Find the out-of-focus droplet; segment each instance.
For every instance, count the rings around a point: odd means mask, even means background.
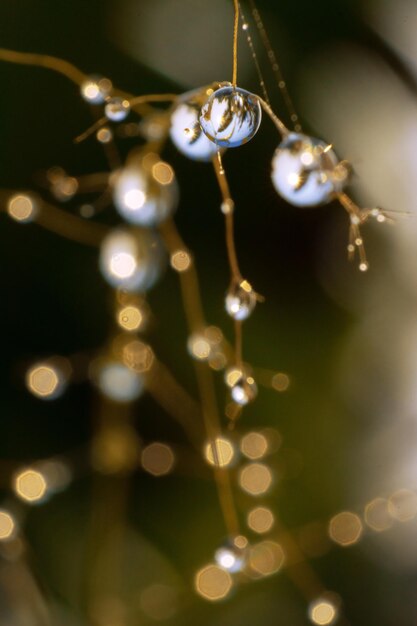
[[[224,599],[231,591],[233,583],[229,572],[217,565],[211,564],[201,569],[196,573],[195,580],[195,587],[197,592],[205,599],[211,601],[218,601]]]
[[[208,162],[216,155],[218,149],[217,145],[206,136],[202,129],[199,121],[199,117],[201,106],[206,98],[205,90],[195,90],[185,94],[179,98],[179,101],[171,117],[170,136],[172,141],[178,150],[187,157],[194,160]]]
[[[29,391],[38,398],[45,400],[52,400],[58,398],[65,390],[71,369],[68,360],[56,357],[46,361],[33,364],[28,370],[26,374],[26,385]]]
[[[269,532],[272,528],[274,524],[275,520],[274,515],[270,509],[265,507],[256,507],[250,511],[247,517],[247,522],[250,529],[254,532],[259,534],[263,534]]]
[[[239,483],[242,489],[252,496],[258,496],[262,495],[268,491],[272,484],[272,474],[270,469],[267,465],[260,463],[250,463],[241,469],[239,477]]]
[[[8,541],[14,538],[16,531],[16,523],[13,515],[8,511],[0,508],[0,541]]]
[[[234,402],[242,406],[246,405],[250,402],[254,400],[257,394],[257,386],[253,377],[240,368],[233,367],[226,370],[225,379],[226,383],[230,388],[231,396]]]
[[[96,75],[88,77],[88,78],[81,86],[81,95],[88,103],[96,105],[104,103],[104,102],[109,95],[112,89],[112,84],[110,80],[106,78]]]
[[[159,159],[153,162],[145,157],[134,158],[116,175],[113,190],[113,197],[116,209],[124,219],[130,223],[145,227],[155,226],[168,218],[176,208],[178,201],[178,187],[172,167]]]
[[[10,197],[7,204],[7,211],[10,217],[15,220],[22,223],[29,223],[35,219],[37,212],[37,204],[34,198],[27,194],[18,193]]]
[[[256,460],[261,458],[267,454],[268,450],[268,440],[265,435],[259,432],[249,432],[242,438],[240,444],[240,448],[243,454],[248,458],[252,460]]]
[[[230,465],[234,459],[235,453],[234,447],[230,440],[223,437],[218,437],[213,441],[207,443],[205,447],[205,458],[211,465],[215,465],[219,467],[225,467]]]
[[[97,376],[97,384],[103,394],[110,399],[116,402],[124,403],[133,402],[141,396],[144,390],[144,378],[124,364],[117,362],[108,362],[100,367]]]
[[[362,522],[358,515],[349,511],[345,511],[336,515],[330,520],[329,531],[330,538],[336,543],[344,547],[351,546],[358,542],[362,535],[363,529]]]
[[[244,547],[238,545],[234,538],[232,538],[227,540],[224,544],[217,549],[215,553],[215,560],[218,565],[230,573],[236,573],[243,570],[246,564],[247,552],[247,541]]]
[[[263,577],[270,576],[280,571],[285,561],[285,556],[281,545],[274,541],[266,540],[253,545],[250,549],[249,556],[249,564],[253,574],[256,577]]]
[[[121,287],[129,291],[146,291],[156,282],[161,273],[164,259],[162,246],[156,233],[141,231],[130,231],[122,229],[116,229],[106,236],[101,245],[100,254],[100,268],[105,279],[114,287]]]
[[[248,318],[251,314],[255,307],[257,298],[256,295],[251,286],[247,281],[243,281],[239,284],[236,284],[231,287],[227,293],[225,301],[225,307],[228,314],[234,319],[238,321],[242,321]]]
[[[333,602],[328,599],[324,598],[319,598],[313,601],[309,606],[308,611],[309,618],[311,622],[319,626],[329,625],[334,623],[338,616],[338,612],[337,607]]]
[[[342,191],[349,178],[349,169],[344,163],[340,162],[332,147],[321,140],[296,133],[290,133],[278,147],[273,157],[272,164],[272,181],[278,194],[291,204],[300,207],[311,207],[330,202],[336,194]]]
[[[13,482],[14,491],[19,498],[30,504],[39,504],[44,501],[47,494],[47,483],[45,477],[41,472],[34,468],[29,467],[21,470],[15,474]]]
[[[104,111],[106,116],[108,120],[112,121],[117,122],[123,121],[128,115],[130,111],[130,104],[128,100],[124,98],[118,97],[113,97],[107,100]]]
[[[164,476],[170,473],[174,466],[175,460],[175,456],[171,447],[166,444],[158,442],[154,442],[145,447],[142,452],[141,457],[142,466],[147,472],[156,477]]]

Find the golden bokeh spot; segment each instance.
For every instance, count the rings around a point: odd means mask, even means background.
[[[96,134],[96,138],[100,143],[105,144],[109,143],[113,138],[113,133],[111,129],[107,127],[106,127],[99,129]]]
[[[393,518],[401,522],[409,522],[417,516],[417,494],[414,492],[407,489],[401,489],[390,496],[388,503],[388,508],[390,513]]]
[[[130,341],[123,347],[122,358],[125,365],[136,372],[142,374],[150,371],[155,359],[154,354],[150,346],[138,340]]]
[[[173,269],[179,272],[183,272],[189,269],[192,263],[192,259],[190,255],[187,251],[183,250],[178,250],[172,254],[170,262]]]
[[[189,340],[188,345],[189,350],[192,356],[199,360],[206,360],[209,358],[211,351],[211,345],[208,339],[206,339],[203,335],[192,335]]]
[[[329,535],[332,540],[342,546],[349,546],[358,542],[362,534],[363,530],[362,522],[358,515],[351,512],[341,512],[332,518],[329,525]]]
[[[39,397],[50,397],[54,395],[58,388],[60,383],[60,379],[58,371],[52,366],[45,364],[36,364],[28,370],[26,377],[26,383],[29,390],[35,395]]]
[[[155,583],[145,588],[140,595],[140,607],[145,614],[152,619],[157,621],[166,620],[172,618],[177,611],[178,605],[177,591],[172,587],[164,584]]]
[[[247,465],[241,470],[239,480],[241,487],[248,493],[255,496],[264,494],[268,491],[272,483],[272,474],[269,467],[260,463],[252,463]]]
[[[268,450],[268,441],[266,437],[262,434],[258,432],[250,432],[242,438],[240,445],[240,449],[245,456],[253,460],[262,458],[266,454]]]
[[[42,500],[46,493],[47,487],[46,481],[42,473],[33,469],[21,470],[15,477],[14,482],[14,489],[17,495],[22,499],[28,502],[38,502]]]
[[[279,392],[286,392],[290,385],[290,379],[288,375],[284,373],[276,373],[272,378],[271,384],[274,389]]]
[[[381,532],[387,530],[392,526],[393,522],[390,512],[387,500],[379,497],[366,504],[364,517],[367,525],[373,530],[377,532]]]
[[[173,181],[174,177],[174,173],[172,169],[169,164],[164,162],[160,161],[152,166],[152,174],[156,181],[163,185],[168,185]]]
[[[226,467],[231,463],[234,457],[234,449],[232,443],[228,439],[221,437],[217,437],[214,441],[207,443],[205,447],[204,454],[206,459],[211,465],[215,465],[219,467]]]
[[[255,532],[259,534],[263,534],[269,532],[273,526],[275,521],[274,515],[270,509],[265,507],[256,507],[250,511],[247,517],[247,523],[250,529]]]
[[[249,564],[254,574],[260,576],[268,576],[278,572],[283,566],[285,558],[284,552],[280,544],[273,541],[263,541],[251,547],[249,555]]]
[[[155,442],[147,446],[142,452],[141,459],[143,468],[149,473],[157,477],[169,474],[173,469],[175,458],[173,451],[168,445],[159,442]]]
[[[337,616],[337,610],[335,605],[331,601],[327,600],[323,600],[319,599],[311,604],[309,608],[309,617],[311,621],[315,624],[320,625],[328,625],[332,624],[335,620]]]
[[[247,537],[243,535],[238,535],[233,538],[233,542],[232,542],[238,549],[243,550],[247,548],[249,544]]]
[[[204,333],[205,337],[213,344],[219,344],[223,341],[224,337],[222,332],[221,329],[215,326],[209,326],[205,329]]]
[[[8,540],[12,538],[15,532],[15,522],[11,514],[4,510],[0,510],[0,541],[4,541]]]
[[[227,359],[225,354],[219,350],[213,354],[209,356],[209,365],[213,370],[218,371],[219,371],[225,368],[227,364]]]
[[[195,577],[195,587],[197,592],[204,598],[211,601],[217,601],[226,597],[232,589],[232,579],[229,573],[222,568],[215,565],[207,565],[207,566],[198,571]]]
[[[139,329],[143,321],[143,315],[141,311],[138,307],[131,305],[123,308],[118,312],[117,321],[121,328],[128,331],[134,331]]]
[[[236,385],[236,384],[240,379],[242,375],[242,370],[238,368],[230,368],[227,372],[225,377],[225,381],[228,386],[232,388]]]
[[[35,211],[35,205],[32,199],[28,195],[20,194],[16,194],[9,199],[7,206],[7,211],[10,217],[17,221],[24,222],[29,221],[33,218]]]

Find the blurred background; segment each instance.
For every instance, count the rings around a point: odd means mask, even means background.
[[[417,291],[415,198],[417,122],[417,4],[411,0],[329,0],[288,2],[258,1],[260,9],[306,131],[332,143],[339,155],[353,163],[352,195],[362,206],[379,206],[401,212],[394,224],[369,224],[363,231],[371,268],[365,275],[346,259],[348,218],[337,203],[314,209],[295,209],[279,199],[270,182],[270,161],[280,138],[267,118],[252,143],[224,155],[236,207],[236,242],[244,274],[265,299],[245,326],[244,358],[256,367],[285,374],[273,388],[260,388],[257,400],[244,411],[238,434],[267,428],[274,443],[266,462],[273,476],[272,487],[258,500],[239,487],[239,468],[232,470],[241,522],[251,537],[264,535],[247,517],[254,507],[267,507],[277,524],[288,529],[331,597],[337,615],[323,613],[315,622],[366,626],[413,626],[417,619]],[[285,565],[271,576],[235,585],[224,601],[211,602],[194,591],[194,577],[226,536],[211,474],[168,414],[147,393],[135,404],[131,440],[139,443],[126,481],[125,467],[91,464],[89,449],[95,430],[97,395],[87,376],[88,362],[105,343],[112,320],[112,294],[98,271],[97,251],[51,234],[35,224],[19,225],[4,214],[0,226],[1,353],[0,364],[1,484],[0,549],[0,623],[8,626],[69,625],[127,626],[141,624],[241,626],[279,624],[295,626],[311,623],[312,607],[291,579]],[[48,54],[67,59],[87,73],[106,75],[120,88],[135,94],[181,92],[214,80],[231,80],[232,3],[225,0],[37,0],[3,0],[0,7],[0,45],[5,48]],[[74,176],[103,170],[107,167],[99,143],[92,140],[76,146],[72,140],[91,123],[90,111],[73,84],[51,71],[2,63],[0,110],[1,164],[0,187],[9,190],[39,189],[42,172],[57,164]],[[176,172],[182,194],[175,220],[197,263],[207,320],[232,340],[233,328],[222,307],[229,279],[218,191],[211,166],[186,160],[170,143],[162,154]],[[187,347],[187,334],[175,272],[169,269],[148,297],[154,316],[147,335],[154,351],[195,397],[196,386]],[[70,359],[75,374],[64,393],[49,403],[29,393],[24,378],[32,364],[56,355]],[[15,494],[26,467],[49,461],[55,487],[44,497],[24,502]],[[260,92],[244,35],[240,36],[239,85]],[[288,119],[254,26],[250,27],[276,112]],[[174,456],[161,473],[146,461],[144,451],[158,442]],[[122,507],[127,521],[122,535],[112,536],[112,515]],[[110,206],[96,218],[109,226],[121,221]],[[124,155],[142,140],[134,136],[118,142]],[[101,580],[93,574],[113,560],[118,563]],[[76,197],[63,208],[79,215],[80,204]],[[225,402],[221,372],[216,375],[221,406]]]

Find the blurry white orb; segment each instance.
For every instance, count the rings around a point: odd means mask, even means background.
[[[112,89],[112,84],[110,80],[100,76],[95,75],[89,77],[81,86],[81,94],[84,100],[85,100],[91,104],[97,105],[103,103],[109,95]]]
[[[141,166],[141,161],[135,161],[125,167],[116,177],[113,192],[113,198],[116,209],[125,220],[131,223],[146,227],[154,226],[165,220],[175,210],[178,200],[178,188],[172,168],[167,164],[161,161],[154,163],[153,167],[149,169]]]
[[[116,229],[106,236],[101,245],[99,262],[101,271],[107,282],[115,288],[121,287],[129,291],[145,291],[154,285],[161,273],[163,264],[163,250],[158,236],[150,231]]]
[[[201,106],[201,91],[195,91],[184,94],[171,117],[170,137],[177,149],[188,158],[198,161],[210,161],[216,153],[218,149],[217,145],[206,136],[202,129],[199,121],[199,117]]]
[[[257,96],[241,88],[230,86],[226,86],[215,91],[208,99],[201,109],[199,120],[202,128],[207,137],[221,147],[238,147],[248,142],[256,133],[260,126],[262,115],[261,107]]]
[[[278,194],[291,204],[301,207],[310,207],[330,202],[336,194],[342,191],[348,179],[349,172],[347,167],[340,162],[332,147],[321,140],[296,133],[290,133],[278,147],[273,157],[272,164],[272,181]]]
[[[215,561],[219,567],[221,567],[231,573],[236,573],[244,569],[246,562],[246,550],[235,545],[234,540],[228,540],[225,544],[217,549],[215,553]]]
[[[121,363],[115,362],[108,363],[101,368],[98,374],[98,385],[102,393],[107,397],[116,402],[131,402],[137,399],[142,393],[144,389],[144,378],[131,369]]]
[[[106,117],[111,121],[118,122],[124,120],[128,115],[130,111],[130,104],[128,100],[124,98],[118,97],[113,97],[108,100],[105,106],[104,112]]]
[[[227,293],[225,301],[225,307],[228,314],[234,319],[238,321],[242,321],[248,318],[254,309],[256,302],[256,295],[251,286],[247,281],[242,281],[240,284],[232,286]]]

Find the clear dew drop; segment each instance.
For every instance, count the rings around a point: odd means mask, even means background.
[[[232,86],[227,86],[214,91],[202,107],[199,119],[202,129],[209,139],[219,146],[226,148],[239,147],[251,140],[259,129],[262,117],[262,110],[257,96],[243,89]]]

